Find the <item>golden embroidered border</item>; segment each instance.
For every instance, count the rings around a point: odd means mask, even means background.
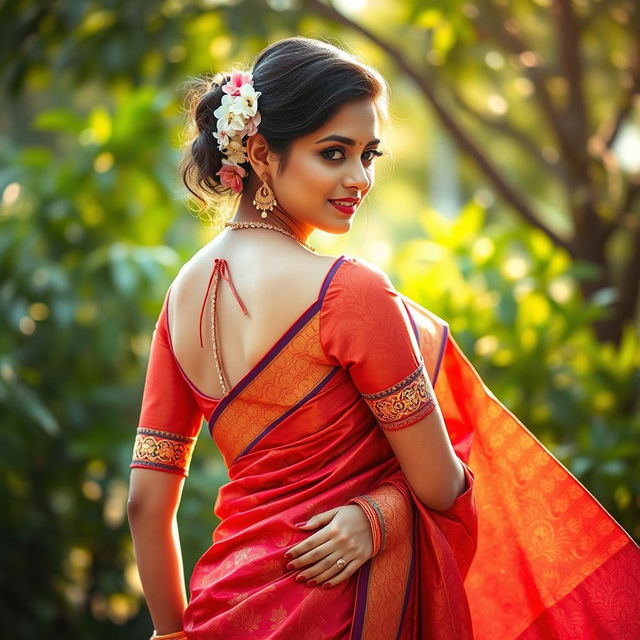
[[[379,423],[384,430],[396,430],[414,423],[434,410],[436,398],[423,361],[421,361],[417,368],[401,381],[384,390],[369,394],[361,394]]]
[[[195,444],[197,438],[171,432],[138,426],[134,443],[132,460],[130,467],[137,465],[167,471],[177,472],[187,476]]]

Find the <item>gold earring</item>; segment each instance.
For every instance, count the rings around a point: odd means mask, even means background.
[[[267,218],[267,210],[271,211],[277,203],[273,192],[263,179],[262,184],[256,192],[253,202],[254,206],[259,210],[261,210],[261,218]]]

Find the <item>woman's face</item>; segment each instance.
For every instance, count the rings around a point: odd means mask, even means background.
[[[271,175],[274,194],[280,208],[295,221],[300,228],[312,231],[311,227],[331,233],[344,233],[350,229],[355,212],[374,183],[374,163],[380,153],[376,150],[379,143],[377,113],[370,98],[345,104],[318,130],[306,136],[296,139],[292,145],[286,167],[281,175],[277,175],[277,164]],[[331,202],[346,200],[348,206],[339,208]]]

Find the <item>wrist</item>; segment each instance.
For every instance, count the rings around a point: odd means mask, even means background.
[[[371,557],[375,556],[381,551],[384,546],[384,534],[383,523],[381,520],[381,515],[378,511],[377,506],[371,496],[365,494],[353,498],[348,502],[356,504],[361,507],[370,524],[372,539],[372,552]]]

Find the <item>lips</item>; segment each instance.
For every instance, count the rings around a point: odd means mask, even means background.
[[[355,198],[345,198],[341,199],[329,200],[329,201],[336,209],[345,214],[351,215],[355,212],[359,199]]]

